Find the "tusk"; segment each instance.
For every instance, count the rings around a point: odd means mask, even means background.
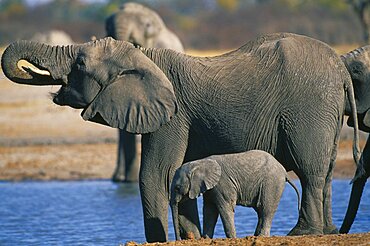
[[[50,72],[46,70],[41,70],[37,68],[30,66],[22,66],[22,69],[25,71],[30,70],[35,73],[41,75],[51,76]]]

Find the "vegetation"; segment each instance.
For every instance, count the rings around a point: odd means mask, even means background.
[[[317,38],[332,45],[369,43],[369,35],[367,30],[369,26],[366,21],[370,15],[370,0],[216,0],[212,1],[208,0],[142,0],[137,2],[142,3],[157,11],[162,17],[166,23],[181,39],[187,49],[228,49],[240,46],[248,40],[260,34],[284,31],[302,34]],[[93,35],[100,39],[105,36],[104,24],[105,18],[118,10],[121,4],[129,1],[121,0],[91,1],[81,0],[53,0],[44,4],[36,5],[28,5],[26,0],[0,0],[0,45],[5,45],[17,39],[28,39],[38,32],[54,29],[65,31],[77,42],[85,42],[90,40]]]

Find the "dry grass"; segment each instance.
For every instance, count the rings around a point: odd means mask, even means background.
[[[361,46],[357,44],[347,44],[345,45],[341,45],[333,46],[333,47],[339,55],[340,54],[344,54],[357,48]]]
[[[185,51],[187,52],[186,53],[193,56],[206,57],[210,57],[220,55],[228,52],[235,49],[221,50],[203,50],[189,49]],[[339,54],[343,54],[360,47],[359,45],[355,44],[346,44],[344,45],[340,45],[332,46],[336,51]],[[235,47],[236,50],[239,47]]]
[[[116,144],[108,143],[102,143],[98,144],[79,144],[57,145],[40,145],[9,147],[0,147],[0,180],[64,180],[87,179],[110,179],[115,166],[116,150]]]
[[[202,57],[210,57],[220,55],[228,52],[232,50],[233,49],[227,50],[202,50],[188,49],[187,51],[186,49],[186,54],[193,56]]]

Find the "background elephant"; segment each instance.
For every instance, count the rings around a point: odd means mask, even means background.
[[[202,194],[204,203],[203,208],[203,237],[208,237],[213,238],[215,226],[220,213],[226,236],[236,238],[236,233],[234,219],[235,206],[240,205],[254,208],[258,215],[258,223],[254,235],[257,236],[269,236],[273,217],[277,209],[281,197],[284,190],[286,181],[294,188],[297,194],[299,204],[299,192],[295,185],[290,181],[284,168],[273,156],[266,152],[258,150],[252,150],[246,152],[222,155],[215,155],[202,159],[183,164],[176,172],[173,179],[171,187],[171,203],[176,239],[180,240],[178,205],[181,201],[189,199],[195,199]]]
[[[263,150],[273,155],[288,171],[293,170],[298,176],[302,185],[302,205],[297,224],[289,234],[316,234],[337,232],[331,217],[331,179],[344,112],[352,112],[355,126],[354,156],[357,164],[359,154],[356,109],[351,78],[344,64],[332,48],[318,40],[294,34],[281,33],[262,36],[250,41],[240,48],[220,56],[203,58],[190,56],[168,49],[138,48],[127,42],[109,38],[84,44],[59,47],[24,41],[15,42],[5,49],[2,59],[3,72],[11,80],[22,84],[45,85],[58,84],[63,86],[53,99],[56,104],[83,109],[82,114],[83,119],[125,130],[131,133],[142,134],[142,160],[140,170],[140,184],[146,238],[149,242],[167,240],[167,227],[170,184],[176,169],[184,163],[216,154],[234,153],[255,149]],[[190,200],[179,205],[180,223],[184,238],[190,231],[196,238],[200,237],[200,226],[196,201]],[[17,62],[22,58],[44,71],[38,72],[30,68],[18,69]],[[350,99],[347,105],[345,99],[346,95]],[[358,103],[363,99],[358,94]]]
[[[370,109],[367,105],[370,100],[369,94],[367,94],[370,81],[370,61],[369,57],[370,53],[370,46],[364,46],[341,56],[342,60],[345,64],[351,76],[353,82],[355,93],[358,99],[357,105],[359,124],[360,129],[366,132],[370,132]],[[362,154],[361,159],[363,169],[357,168],[354,180],[353,181],[350,199],[346,215],[340,230],[341,233],[348,233],[355,219],[362,195],[364,187],[368,178],[370,175],[370,139],[368,138]],[[349,116],[348,124],[353,127],[353,119]]]
[[[127,3],[122,5],[119,11],[106,19],[106,35],[118,40],[124,40],[143,47],[166,48],[172,49],[180,52],[184,51],[182,44],[177,36],[167,28],[159,15],[154,11],[138,3]],[[129,182],[138,181],[139,173],[140,159],[138,147],[136,143],[136,136],[123,130],[119,130],[119,139],[117,163],[116,168],[113,175],[112,180],[118,182],[127,181]]]

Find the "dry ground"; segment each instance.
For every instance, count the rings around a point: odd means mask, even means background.
[[[60,180],[81,179],[109,179],[115,167],[116,153],[117,130],[89,122],[84,122],[80,116],[80,111],[65,107],[60,107],[53,104],[48,93],[57,91],[58,87],[39,87],[19,85],[8,82],[0,70],[0,180],[18,181],[23,180],[47,180],[56,179]],[[299,245],[370,245],[370,233],[367,234],[333,235],[332,236],[278,237],[264,238],[248,237],[244,239],[226,240],[228,239],[171,242],[164,245]],[[335,178],[352,178],[355,166],[352,160],[351,140],[340,141],[336,168],[334,174]],[[351,129],[345,128],[343,132],[343,139],[351,139]],[[362,147],[366,138],[362,135]],[[127,243],[132,246],[136,243]],[[216,54],[212,52],[208,54]]]
[[[364,233],[362,234],[332,235],[304,236],[284,236],[262,237],[249,236],[244,238],[230,239],[216,239],[188,240],[176,241],[164,243],[154,243],[138,244],[134,242],[130,242],[126,243],[126,246],[135,246],[139,245],[152,246],[183,246],[187,245],[196,246],[204,246],[208,245],[229,246],[229,245],[236,246],[325,246],[330,245],[343,246],[347,246],[352,245],[361,246],[370,245],[370,233]]]

